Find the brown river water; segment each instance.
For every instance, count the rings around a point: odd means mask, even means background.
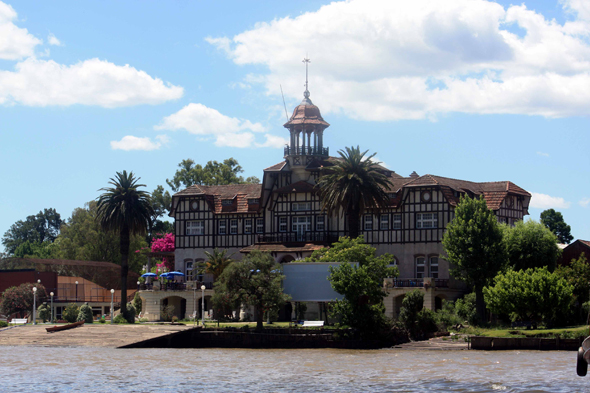
[[[138,349],[38,347],[21,346],[17,347],[0,347],[0,392],[338,392],[590,392],[590,376],[581,379],[575,372],[576,352],[500,351],[495,352],[475,351],[428,351],[391,349],[359,351],[323,349],[289,350],[199,349]]]

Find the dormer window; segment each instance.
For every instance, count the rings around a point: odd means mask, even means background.
[[[223,199],[222,202],[222,206],[232,206],[233,204],[233,199]]]
[[[259,204],[260,201],[259,198],[252,198],[248,199],[248,204]]]

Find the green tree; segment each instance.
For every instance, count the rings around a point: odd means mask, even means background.
[[[59,258],[59,236],[54,243],[46,242],[36,242],[28,240],[18,246],[14,252],[14,257],[21,258],[37,258],[41,259],[54,258]]]
[[[163,186],[158,185],[156,189],[152,192],[151,196],[152,208],[154,212],[154,216],[152,218],[153,225],[149,235],[150,240],[157,233],[175,233],[174,226],[171,222],[159,219],[162,217],[167,216],[170,211],[171,205],[171,196],[169,192],[165,190]]]
[[[21,316],[28,313],[32,313],[34,302],[34,294],[33,287],[37,287],[36,298],[36,304],[40,306],[47,297],[45,287],[41,284],[24,283],[16,287],[16,286],[7,288],[2,294],[2,297],[0,303],[0,314],[9,315],[16,313],[20,313]]]
[[[144,235],[151,226],[151,220],[154,214],[148,192],[137,189],[146,185],[136,183],[140,178],[135,178],[132,172],[117,172],[115,178],[111,178],[109,183],[114,187],[100,189],[105,192],[99,196],[97,202],[97,219],[103,229],[109,231],[118,232],[120,237],[121,271],[121,313],[126,316],[127,280],[131,234]]]
[[[406,294],[402,302],[402,307],[400,311],[399,319],[402,323],[412,338],[417,340],[426,338],[432,333],[438,330],[436,323],[436,315],[432,310],[424,309],[423,304],[424,298],[424,294],[420,289],[416,289]]]
[[[573,236],[571,234],[571,227],[565,223],[562,213],[557,212],[553,209],[549,209],[542,212],[540,216],[541,222],[544,225],[554,233],[557,237],[560,243],[569,244],[573,240]]]
[[[473,199],[463,196],[455,210],[455,219],[448,225],[442,241],[448,260],[452,267],[451,272],[455,278],[465,281],[469,285],[475,289],[478,318],[485,320],[485,305],[483,297],[483,288],[490,283],[497,273],[503,270],[507,261],[507,253],[503,241],[503,234],[494,212],[487,208],[486,202],[483,198]]]
[[[62,312],[62,318],[67,321],[67,322],[72,323],[76,322],[79,314],[79,308],[75,303],[71,303],[66,306],[66,307]]]
[[[360,232],[360,221],[361,213],[373,209],[377,209],[384,206],[390,201],[386,191],[391,187],[390,181],[380,169],[377,163],[372,160],[376,153],[366,157],[367,151],[361,152],[358,146],[339,151],[340,158],[331,160],[332,166],[322,168],[322,175],[317,184],[324,209],[328,214],[341,213],[348,217],[348,236],[354,239],[358,237]]]
[[[205,251],[205,254],[208,258],[205,264],[205,273],[212,274],[215,280],[219,277],[228,266],[233,262],[232,258],[233,254],[227,256],[228,250],[226,249],[221,250],[216,247],[212,253]]]
[[[508,255],[509,265],[515,270],[519,270],[531,268],[547,266],[550,271],[554,271],[557,260],[561,252],[557,245],[557,237],[547,228],[543,224],[530,220],[525,222],[519,220],[513,228],[504,224],[504,240]]]
[[[562,317],[564,311],[569,311],[572,302],[573,286],[568,284],[566,280],[549,271],[546,267],[516,271],[510,270],[499,274],[494,280],[494,286],[487,287],[483,290],[486,304],[493,313],[509,315],[512,320],[542,321],[549,324],[557,323],[560,319],[564,321]]]
[[[138,315],[142,312],[142,300],[139,294],[139,292],[136,292],[132,303],[135,310]]]
[[[589,294],[590,290],[590,266],[584,253],[577,259],[573,259],[568,265],[559,266],[555,271],[557,276],[566,280],[569,284],[573,286],[573,293],[579,307],[584,303],[590,300]]]
[[[339,294],[344,295],[344,299],[336,301],[331,311],[333,315],[341,317],[343,323],[359,330],[362,335],[367,337],[378,333],[387,326],[387,322],[383,300],[387,295],[383,286],[384,278],[398,276],[397,268],[391,267],[387,258],[367,258],[363,264],[353,265],[354,259],[342,262],[338,267],[329,267],[330,274],[328,278],[334,290]]]
[[[196,163],[191,159],[182,160],[172,180],[167,179],[166,182],[175,193],[192,185],[221,185],[250,183],[257,184],[261,181],[255,177],[250,177],[245,180],[239,174],[244,171],[235,158],[229,158],[221,162],[213,161],[209,161],[204,167]]]
[[[89,303],[86,303],[80,307],[79,310],[76,320],[77,321],[85,321],[85,323],[91,324],[93,323],[93,319],[92,308],[87,304]]]
[[[40,318],[43,322],[44,323],[49,320],[50,320],[51,316],[51,311],[47,304],[43,304],[37,309],[38,318]]]
[[[213,300],[216,308],[221,308],[228,304],[240,303],[254,307],[258,331],[263,330],[263,317],[266,310],[280,308],[290,297],[283,293],[281,283],[285,276],[282,274],[280,264],[276,263],[270,254],[255,251],[247,255],[243,260],[232,263],[224,270],[215,284],[215,293]]]
[[[98,209],[96,201],[91,201],[82,208],[77,208],[72,212],[72,216],[63,223],[60,235],[54,244],[57,245],[59,258],[74,260],[97,261],[112,262],[120,265],[122,257],[120,251],[120,237],[118,231],[108,231],[102,228],[98,219]],[[141,253],[130,253],[128,263],[129,269],[139,274],[146,261],[146,256]],[[138,250],[147,247],[148,244],[144,236],[136,234],[130,236],[130,250]]]
[[[60,228],[62,222],[59,214],[52,207],[39,212],[37,215],[30,215],[24,221],[20,220],[13,224],[10,228],[4,235],[2,239],[3,244],[7,253],[13,254],[18,247],[23,243],[27,241],[34,243],[53,242],[59,234]]]
[[[338,242],[334,243],[329,247],[322,248],[313,252],[311,256],[304,260],[308,262],[358,262],[361,266],[373,263],[377,261],[382,261],[388,265],[394,264],[395,258],[393,255],[387,253],[377,257],[375,248],[367,244],[362,236],[352,239],[348,237],[341,237]]]

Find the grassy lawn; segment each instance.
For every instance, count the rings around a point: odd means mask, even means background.
[[[544,338],[553,338],[557,337],[564,338],[570,338],[585,337],[589,335],[589,330],[588,325],[581,325],[555,329],[544,329],[528,330],[525,328],[516,328],[514,329],[505,327],[493,328],[482,328],[470,327],[454,332],[456,333],[492,337],[521,337]]]

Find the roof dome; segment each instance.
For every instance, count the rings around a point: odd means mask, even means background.
[[[296,125],[310,125],[315,126],[320,125],[325,128],[331,126],[322,117],[319,108],[313,104],[309,97],[311,95],[307,89],[304,93],[304,98],[300,104],[294,109],[293,114],[288,122],[284,124],[284,127],[289,128]]]

